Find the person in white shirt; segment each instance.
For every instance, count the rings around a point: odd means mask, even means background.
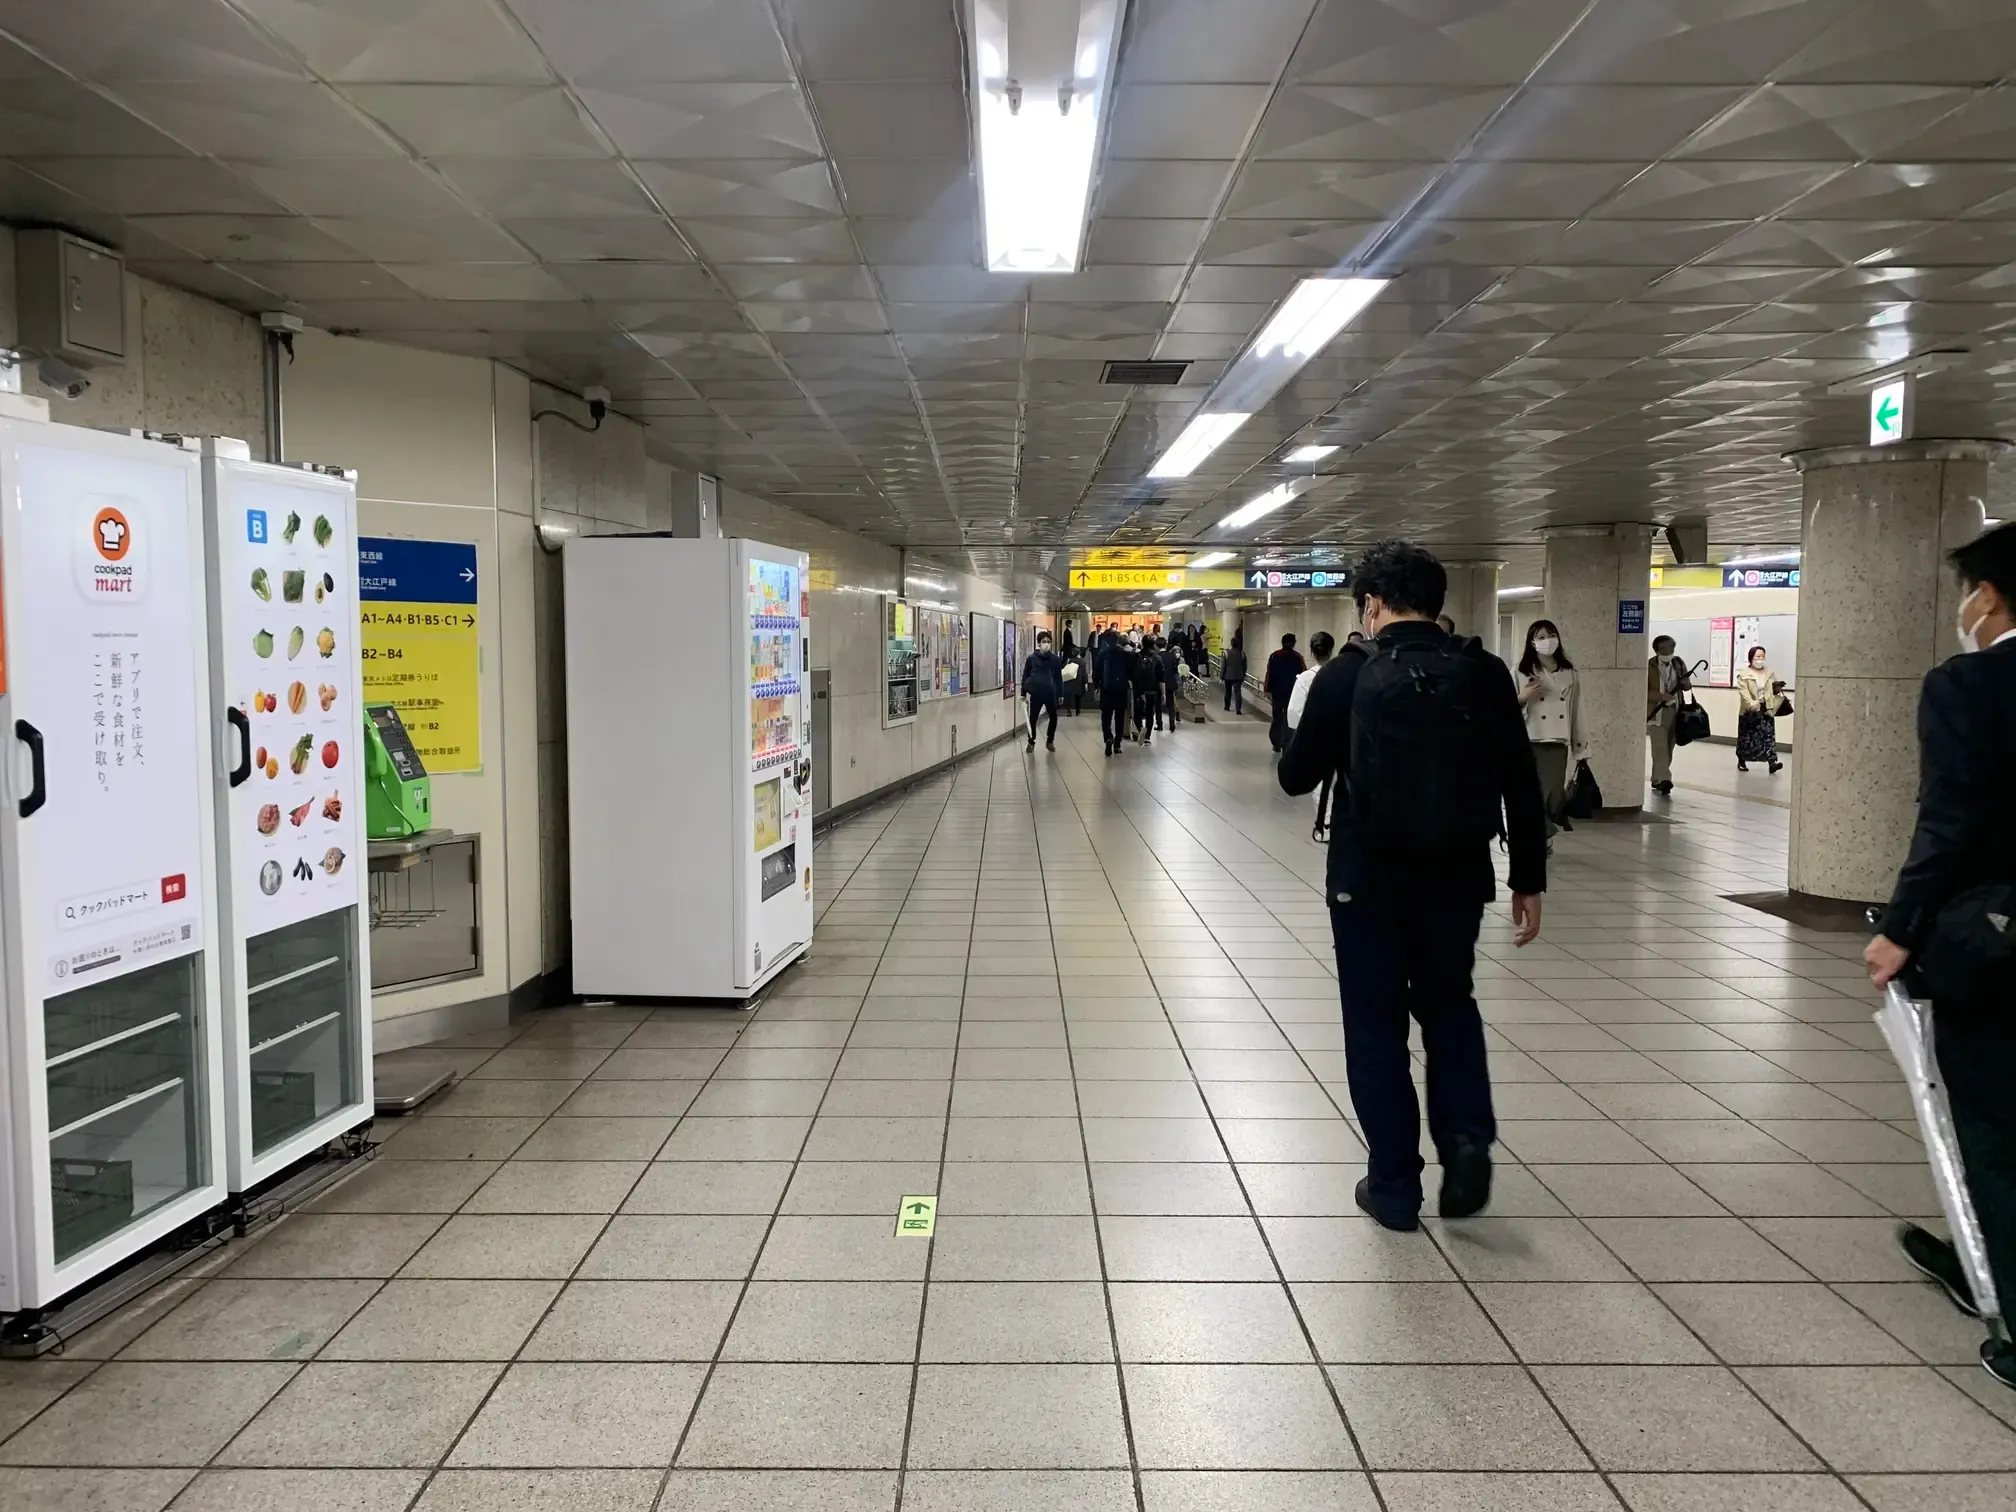
[[[1580,713],[1579,684],[1554,622],[1542,619],[1529,626],[1524,652],[1517,665],[1520,704],[1538,767],[1550,826],[1559,829],[1563,817],[1568,777],[1575,763],[1585,759],[1588,749]]]
[[[1335,650],[1335,638],[1328,631],[1318,631],[1312,637],[1309,646],[1313,664],[1297,675],[1289,698],[1286,720],[1291,735],[1300,722],[1314,680],[1323,667],[1328,664]],[[1326,778],[1319,789],[1312,837],[1320,842],[1327,838],[1329,802],[1332,782]]]

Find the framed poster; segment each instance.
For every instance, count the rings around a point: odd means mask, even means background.
[[[908,724],[917,718],[919,698],[918,653],[914,612],[904,599],[885,596],[883,618],[885,657],[883,724],[885,728]]]
[[[1002,635],[1002,696],[1006,699],[1013,699],[1018,694],[1019,664],[1017,647],[1018,637],[1018,627],[1013,620],[1003,622]]]

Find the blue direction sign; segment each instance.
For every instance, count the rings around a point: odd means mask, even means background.
[[[1646,632],[1646,600],[1620,600],[1618,604],[1618,634],[1638,635]]]
[[[359,539],[360,599],[416,603],[475,605],[478,601],[477,550],[473,543],[365,537]]]

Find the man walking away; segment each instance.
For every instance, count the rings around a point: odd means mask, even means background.
[[[1181,655],[1176,645],[1166,639],[1161,641],[1157,653],[1159,674],[1160,708],[1157,725],[1159,730],[1161,717],[1166,715],[1168,730],[1173,734],[1179,719],[1177,694],[1180,686],[1183,663]]]
[[[1025,660],[1021,678],[1022,689],[1028,702],[1028,737],[1026,750],[1034,751],[1039,717],[1046,709],[1048,714],[1046,749],[1054,751],[1056,725],[1063,684],[1062,676],[1063,660],[1051,648],[1051,634],[1046,629],[1038,632],[1035,651]]]
[[[1647,734],[1651,752],[1651,789],[1662,796],[1669,796],[1673,790],[1672,765],[1680,694],[1692,690],[1688,670],[1676,655],[1676,643],[1670,635],[1660,635],[1653,640],[1654,654],[1648,662],[1647,691]]]
[[[1930,973],[1934,1047],[1972,1202],[1980,1223],[1992,1277],[2003,1309],[2016,1308],[2016,1066],[2016,974],[2000,944],[2010,916],[2010,885],[2016,883],[2016,642],[2016,523],[1990,531],[1951,554],[1963,595],[1957,625],[1962,653],[1925,674],[1919,708],[1920,771],[1917,825],[1893,895],[1864,957],[1873,982],[1882,987],[1915,961]],[[1944,1287],[1963,1312],[1979,1315],[1953,1247],[1916,1226],[1905,1225],[1898,1235],[1907,1259]],[[2016,1347],[1992,1338],[1981,1346],[1982,1363],[2001,1383],[2016,1389]],[[1971,995],[1938,985],[1951,974],[1974,978]]]
[[[1335,649],[1335,639],[1328,631],[1319,631],[1311,638],[1310,653],[1315,664],[1297,676],[1289,699],[1287,721],[1291,734],[1299,725],[1306,703],[1309,690],[1322,667],[1328,663]],[[1319,789],[1311,838],[1322,844],[1327,840],[1329,811],[1332,788],[1331,778],[1326,775]]]
[[[1158,638],[1151,634],[1142,638],[1136,649],[1136,657],[1133,668],[1133,714],[1136,737],[1141,744],[1148,744],[1159,712],[1161,675],[1158,654]]]
[[[1333,774],[1340,779],[1325,876],[1341,991],[1349,1088],[1369,1148],[1368,1173],[1355,1192],[1358,1206],[1389,1229],[1413,1230],[1422,1201],[1418,1106],[1408,1055],[1409,1017],[1420,1024],[1427,1066],[1429,1128],[1443,1171],[1438,1210],[1445,1219],[1471,1216],[1488,1205],[1495,1126],[1482,1021],[1472,990],[1474,955],[1484,905],[1497,895],[1491,845],[1502,808],[1508,833],[1515,945],[1538,937],[1545,880],[1545,821],[1535,765],[1508,670],[1475,641],[1451,641],[1432,620],[1446,598],[1447,572],[1426,549],[1395,539],[1369,549],[1354,569],[1350,587],[1371,639],[1348,648],[1317,675],[1278,777],[1289,795],[1308,794]]]
[[[1126,731],[1127,715],[1131,698],[1132,672],[1131,655],[1122,644],[1117,631],[1110,627],[1102,633],[1094,660],[1094,678],[1099,694],[1104,752],[1109,757],[1118,753]]]
[[[1304,658],[1295,650],[1296,640],[1294,634],[1283,634],[1280,648],[1270,655],[1264,673],[1263,686],[1270,703],[1270,744],[1277,754],[1288,746],[1287,710],[1295,680],[1305,669]]]
[[[1243,632],[1235,632],[1221,657],[1220,676],[1225,688],[1224,711],[1243,714],[1243,686],[1247,673],[1247,663],[1243,645]]]

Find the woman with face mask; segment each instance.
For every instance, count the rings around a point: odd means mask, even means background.
[[[1537,620],[1528,629],[1524,653],[1518,663],[1519,699],[1538,768],[1551,832],[1563,827],[1567,780],[1574,763],[1586,758],[1587,748],[1580,712],[1579,687],[1573,665],[1562,646],[1558,629],[1550,620]]]
[[[1765,761],[1773,776],[1783,768],[1776,752],[1775,723],[1785,684],[1775,678],[1768,668],[1766,650],[1761,646],[1752,646],[1748,656],[1748,664],[1736,674],[1736,682],[1739,698],[1739,716],[1736,753],[1738,772],[1747,772],[1751,761]]]

